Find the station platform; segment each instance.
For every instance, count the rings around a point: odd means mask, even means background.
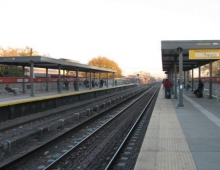
[[[34,92],[34,96],[31,96],[31,92],[29,91],[24,93],[20,92],[16,95],[15,95],[11,93],[6,95],[7,94],[1,94],[0,97],[0,107],[3,106],[5,105],[3,104],[8,104],[9,102],[13,104],[14,103],[18,103],[18,101],[22,102],[29,101],[33,99],[34,100],[38,98],[44,98],[59,97],[63,95],[64,96],[68,94],[75,94],[84,92],[88,92],[92,90],[98,90],[110,88],[114,87],[118,87],[119,86],[114,86],[110,85],[107,87],[105,86],[101,88],[97,87],[91,89],[89,88],[79,88],[78,92],[72,89],[66,90],[61,90],[61,93],[58,93],[58,91],[36,91]]]
[[[133,88],[137,86],[136,84],[127,84],[123,85],[119,85],[115,86],[109,85],[107,88],[107,86],[91,88],[80,88],[78,92],[72,89],[66,90],[68,91],[62,90],[60,94],[58,91],[36,91],[31,95],[31,91],[24,93],[20,93],[16,95],[12,94],[1,94],[0,97],[0,122],[9,120],[28,115],[36,113],[38,113],[64,106],[77,103],[78,102],[82,102],[87,100],[96,98],[100,97],[109,93],[119,92],[125,90],[127,90]]]
[[[173,94],[171,99],[164,99],[164,89],[161,87],[147,131],[134,169],[137,170],[220,170],[220,103],[216,99],[198,98],[190,91],[183,90],[183,103],[184,107],[177,107],[179,103],[179,99],[173,99]]]

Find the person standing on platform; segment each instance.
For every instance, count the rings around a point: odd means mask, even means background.
[[[170,99],[171,97],[171,90],[172,84],[167,78],[164,82],[165,94],[166,97],[164,98]]]
[[[95,83],[93,78],[91,84],[92,82],[92,88],[96,87],[95,86]]]
[[[104,87],[103,86],[104,80],[102,78],[100,81],[100,88]]]
[[[201,79],[199,79],[198,88],[198,93],[197,97],[200,98],[204,97],[203,96],[203,92],[204,84]]]
[[[187,90],[191,88],[191,81],[189,81],[187,86]]]
[[[69,90],[69,80],[66,78],[64,81],[65,89],[66,91]]]

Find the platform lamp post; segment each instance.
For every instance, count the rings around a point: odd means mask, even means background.
[[[183,89],[182,78],[183,74],[182,76],[183,72],[183,49],[180,47],[179,47],[176,49],[179,54],[179,102],[178,107],[184,107],[183,102]]]

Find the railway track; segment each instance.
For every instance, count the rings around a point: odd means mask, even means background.
[[[135,90],[136,89],[131,89],[121,92],[112,94],[108,94],[104,96],[94,99],[73,104],[68,106],[57,108],[47,111],[43,112],[45,113],[40,113],[36,114],[33,116],[25,116],[21,118],[18,118],[16,122],[14,120],[10,120],[5,122],[1,122],[0,133],[4,133],[6,131],[12,130],[23,127],[35,124],[39,124],[40,120],[41,121],[44,123],[48,123],[52,121],[57,120],[61,118],[66,115],[69,116],[67,115],[73,112],[73,111],[77,113],[79,111],[86,108],[91,108],[91,106],[95,105],[101,102],[105,102],[108,100],[112,100],[110,99],[115,98],[125,93],[129,93]],[[45,121],[46,118],[49,121]]]
[[[114,105],[114,102],[109,103],[109,101],[113,101],[118,98],[119,98],[124,94],[130,94],[141,89],[134,89],[132,90],[127,90],[122,93],[111,94],[97,99],[89,100],[84,102],[69,106],[54,109],[53,111],[46,111],[46,113],[40,113],[35,116],[31,116],[30,118],[22,117],[22,121],[20,123],[19,121],[14,124],[7,122],[8,126],[4,126],[1,122],[0,139],[0,150],[4,154],[4,158],[10,157],[12,146],[4,146],[7,145],[11,145],[11,143],[19,142],[20,138],[22,143],[19,143],[20,147],[26,144],[24,138],[30,138],[36,141],[42,142],[45,134],[51,133],[48,135],[53,135],[58,128],[58,130],[62,129],[70,123],[72,124],[72,122],[66,120],[70,119],[75,122],[76,126],[81,123],[88,118],[94,116],[100,112],[99,110],[104,110],[100,107],[107,107],[103,105]],[[0,160],[1,162],[1,155]]]
[[[90,135],[85,141],[81,141],[77,146],[72,148],[44,169],[87,169],[85,170],[108,169],[133,169],[134,163],[136,159],[132,159],[133,161],[133,166],[130,165],[132,161],[128,161],[128,157],[122,156],[125,153],[130,153],[130,156],[132,156],[131,148],[134,144],[133,137],[134,139],[136,135],[135,128],[140,127],[144,120],[149,120],[151,114],[149,113],[145,114],[146,109],[147,109],[157,93],[157,90],[151,89],[136,99],[135,99],[125,106],[121,110],[115,117],[111,119],[96,131],[94,131],[94,136]],[[146,123],[145,130],[146,131],[147,124]],[[93,142],[95,141],[101,141],[99,142]],[[144,107],[140,107],[144,105]],[[128,163],[128,165],[125,164]]]
[[[152,98],[148,96],[151,92],[151,96],[155,96],[157,87],[147,90],[147,92],[137,99],[132,98],[132,99],[128,101],[124,100],[123,104],[120,104],[120,106],[106,109],[104,113],[100,114],[77,127],[72,128],[71,126],[65,127],[66,134],[57,134],[57,138],[48,142],[29,153],[10,163],[4,165],[2,168],[9,169],[51,169],[57,167],[61,169],[65,169],[69,167],[74,168],[72,167],[83,169],[95,169],[99,168],[103,169],[103,166],[110,167],[109,162],[111,157],[111,162],[115,162],[112,159],[116,148],[121,145],[122,141],[125,141],[124,136],[127,132],[131,132],[130,128],[136,126],[132,124],[138,121],[136,119],[141,117],[139,113],[143,112],[143,107],[135,105],[136,104],[141,103],[146,106],[147,99]],[[114,145],[112,145],[113,141],[117,141],[117,147]],[[102,158],[108,158],[110,159],[105,160]],[[105,156],[101,155],[105,152]],[[121,135],[123,137],[121,140]]]

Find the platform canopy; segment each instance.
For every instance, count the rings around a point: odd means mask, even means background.
[[[40,56],[24,56],[26,57],[18,56],[9,56],[5,57],[0,57],[0,64],[10,65],[17,66],[23,66],[30,67],[30,63],[32,62],[34,63],[34,67],[40,68],[57,69],[60,67],[62,70],[66,70],[73,71],[78,69],[78,71],[87,72],[104,72],[115,73],[116,71],[116,70],[104,68],[100,68],[95,66],[92,66],[71,61],[71,60],[56,59],[48,57]]]
[[[209,61],[216,61],[220,59],[220,40],[179,40],[177,41],[161,41],[161,47],[162,65],[163,71],[168,72],[169,72],[170,68],[174,68],[173,67],[175,60],[177,61],[177,72],[179,68],[178,66],[179,64],[179,53],[176,48],[182,48],[183,60],[183,71],[188,71],[192,69],[197,68],[200,66],[206,65],[207,64],[211,62]]]

